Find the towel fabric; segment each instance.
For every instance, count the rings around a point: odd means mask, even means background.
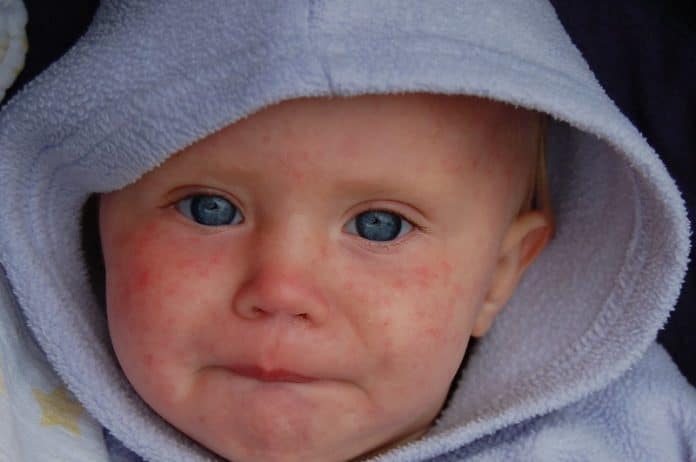
[[[0,115],[0,258],[7,287],[0,301],[0,456],[13,461],[56,460],[56,447],[65,452],[62,460],[120,460],[104,441],[100,426],[134,453],[148,461],[209,461],[217,458],[179,432],[146,407],[121,373],[109,344],[103,309],[91,292],[80,242],[81,208],[90,194],[123,188],[185,146],[267,105],[299,96],[345,96],[369,93],[424,92],[479,95],[551,114],[548,145],[552,194],[558,229],[554,240],[525,276],[524,281],[470,361],[447,410],[423,439],[378,456],[378,461],[467,460],[696,460],[696,394],[654,340],[675,302],[686,267],[689,244],[688,222],[680,195],[655,153],[603,92],[546,0],[435,0],[258,1],[105,0],[89,30],[73,49],[11,100]]]

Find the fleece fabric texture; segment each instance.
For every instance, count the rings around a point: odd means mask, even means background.
[[[376,457],[378,461],[469,460],[694,460],[696,456],[696,395],[654,340],[676,300],[687,263],[689,232],[684,206],[672,179],[645,140],[606,96],[545,0],[437,0],[265,1],[107,0],[102,3],[88,32],[71,51],[16,95],[0,114],[0,258],[9,290],[2,300],[0,419],[0,442],[13,441],[11,460],[55,460],[37,443],[43,436],[27,439],[12,436],[37,406],[20,395],[35,384],[24,377],[45,376],[45,386],[68,388],[61,396],[76,399],[87,411],[78,417],[80,438],[60,442],[79,460],[121,460],[122,454],[98,458],[96,446],[109,453],[96,422],[138,457],[148,461],[212,461],[216,457],[180,433],[146,407],[122,375],[110,348],[104,314],[90,288],[80,242],[81,208],[91,193],[115,190],[131,183],[185,146],[266,106],[295,97],[420,92],[478,95],[549,113],[548,157],[557,233],[471,359],[449,406],[424,438]],[[23,352],[36,342],[31,362]],[[42,422],[51,430],[65,426]]]

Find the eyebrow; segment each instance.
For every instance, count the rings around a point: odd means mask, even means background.
[[[201,177],[206,181],[211,180],[215,183],[219,183],[223,185],[233,179],[242,177],[257,181],[263,178],[263,173],[254,169],[246,168],[242,165],[233,165],[227,164],[219,165],[222,163],[218,162],[212,164],[204,160],[201,165],[184,173],[185,176],[193,175]]]
[[[410,204],[421,203],[417,194],[413,192],[413,184],[401,179],[389,175],[388,166],[372,174],[359,173],[355,175],[346,175],[346,169],[340,166],[328,172],[324,169],[320,176],[331,180],[327,192],[334,193],[339,192],[346,196],[385,196],[384,200],[402,200]],[[223,188],[233,180],[243,178],[250,182],[263,182],[267,177],[263,170],[248,167],[242,162],[228,163],[218,158],[214,163],[207,162],[203,158],[200,166],[183,174],[186,176],[191,175],[199,176],[205,182],[209,182],[214,186]],[[415,206],[411,205],[424,215],[423,210]],[[284,166],[281,162],[278,168],[283,170]],[[416,175],[421,175],[424,173],[419,171]]]

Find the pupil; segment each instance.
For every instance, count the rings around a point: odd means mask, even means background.
[[[235,218],[237,211],[236,207],[225,199],[219,196],[196,196],[191,201],[191,214],[195,221],[203,225],[214,226],[230,224]]]
[[[397,215],[393,213],[381,211],[367,211],[356,216],[356,230],[361,237],[369,240],[378,241],[386,241],[393,240],[399,233],[401,229],[401,218]]]

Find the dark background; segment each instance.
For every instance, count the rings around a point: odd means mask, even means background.
[[[659,154],[682,191],[693,227],[696,232],[696,78],[696,2],[669,0],[551,0],[569,34],[588,62],[609,95],[640,130]],[[664,345],[692,384],[696,386],[696,272],[695,266],[696,252],[692,246],[690,267],[677,307],[664,329],[659,333],[658,341]]]
[[[663,159],[682,190],[693,224],[696,213],[696,45],[696,2],[691,0],[551,0],[562,22],[610,96],[646,137]],[[7,94],[6,101],[28,81],[65,52],[86,29],[98,4],[98,0],[25,0],[29,18],[27,28],[29,47],[25,67]],[[692,248],[690,269],[677,308],[657,338],[668,350],[690,382],[696,386],[696,312],[693,307],[696,300],[696,272],[693,268],[696,252]]]

